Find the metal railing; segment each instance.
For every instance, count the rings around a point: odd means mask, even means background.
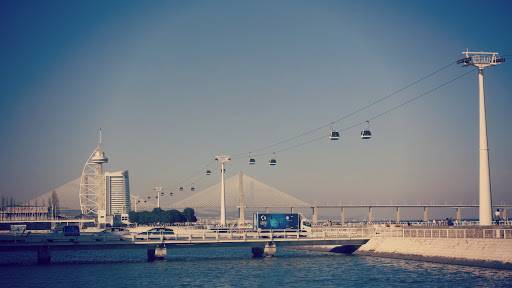
[[[376,231],[375,237],[391,237],[414,238],[461,238],[484,239],[505,239],[512,240],[512,229],[484,229],[478,228],[456,229],[427,229],[405,228],[403,229],[385,229]]]
[[[143,233],[130,235],[129,237],[132,241],[157,240],[177,240],[196,241],[200,242],[201,240],[208,241],[214,240],[217,241],[242,240],[275,239],[321,239],[325,240],[334,239],[365,239],[374,235],[374,228],[343,228],[345,229],[326,230],[307,232],[300,230],[277,230],[255,231],[236,231],[232,230],[222,231],[191,231],[186,233],[182,232],[176,232],[173,234],[153,234]]]

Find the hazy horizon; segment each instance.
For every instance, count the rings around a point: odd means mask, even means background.
[[[358,134],[364,125],[348,131],[335,144],[328,140],[329,127],[310,136],[326,135],[324,140],[276,154],[278,165],[270,168],[268,163],[271,153],[313,138],[306,137],[262,151],[268,155],[256,157],[257,164],[249,167],[246,153],[330,122],[400,88],[462,56],[464,49],[498,52],[512,60],[512,39],[505,30],[512,25],[509,14],[512,2],[458,1],[394,1],[393,5],[379,1],[260,1],[256,2],[208,1],[90,1],[74,2],[2,1],[0,5],[1,113],[0,131],[3,136],[1,159],[0,194],[23,201],[33,198],[79,176],[86,160],[96,145],[98,128],[102,128],[104,149],[109,159],[108,170],[129,169],[132,194],[149,195],[154,184],[175,191],[182,180],[204,171],[203,166],[220,153],[245,155],[227,164],[228,175],[242,171],[272,186],[312,203],[399,203],[478,203],[478,119],[477,76],[474,72],[423,98],[371,122],[372,140],[362,141]],[[507,124],[511,122],[512,63],[484,70],[493,203],[511,202],[512,166],[512,137]],[[361,122],[445,82],[471,69],[454,65],[432,78],[333,126],[338,130]],[[193,180],[198,191],[219,181],[218,167],[212,165],[213,175]],[[191,195],[189,191],[162,201],[169,202]],[[192,181],[183,184],[189,190]]]

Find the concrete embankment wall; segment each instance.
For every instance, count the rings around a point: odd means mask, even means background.
[[[471,239],[457,238],[453,239],[431,238],[374,237],[367,243],[360,247],[356,254],[363,255],[404,259],[429,261],[434,262],[477,266],[486,267],[512,269],[512,239]]]

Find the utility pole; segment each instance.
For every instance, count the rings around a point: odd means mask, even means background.
[[[463,64],[463,66],[473,66],[478,68],[479,100],[479,224],[485,226],[492,225],[492,210],[491,187],[490,178],[489,155],[486,118],[485,98],[484,89],[484,68],[490,67],[505,62],[505,59],[498,56],[498,53],[494,52],[472,52],[466,51],[462,53],[465,57],[457,62],[459,64]]]
[[[224,164],[225,163],[231,160],[230,156],[225,155],[215,156],[215,160],[219,161],[221,170],[221,193],[220,223],[221,227],[226,225],[226,216],[225,197],[225,188],[224,177],[225,173]]]

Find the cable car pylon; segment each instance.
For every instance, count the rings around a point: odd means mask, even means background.
[[[504,58],[498,56],[498,53],[494,52],[470,52],[468,51],[462,52],[465,57],[456,62],[465,66],[473,66],[478,68],[479,100],[479,224],[485,226],[492,225],[492,207],[490,173],[489,154],[487,132],[484,84],[484,68],[491,67],[505,62]]]

